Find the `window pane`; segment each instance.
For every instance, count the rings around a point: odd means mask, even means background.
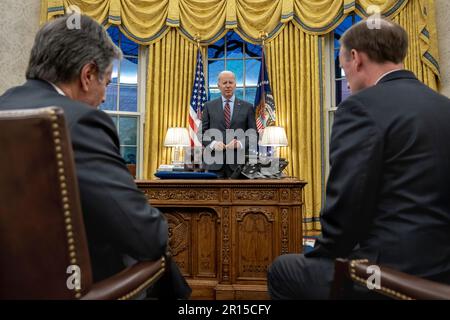
[[[224,47],[225,41],[225,37],[222,38],[213,44],[208,46],[208,58],[213,59],[219,58],[223,58],[224,57],[225,45]]]
[[[261,60],[251,59],[245,61],[246,65],[246,78],[245,85],[248,86],[256,86],[258,82],[259,75],[261,66]]]
[[[113,62],[113,67],[111,79],[111,83],[113,83],[117,84],[118,82],[118,74],[119,60],[115,59]]]
[[[135,85],[121,85],[120,87],[119,106],[119,110],[122,111],[137,112],[137,86]]]
[[[125,84],[137,84],[138,64],[138,59],[136,58],[126,58],[121,61],[120,72],[120,83]]]
[[[127,164],[136,164],[137,154],[137,148],[135,147],[125,147],[121,146],[121,154]]]
[[[117,129],[117,116],[109,114],[114,123],[114,124]]]
[[[217,80],[219,73],[225,69],[225,65],[224,60],[220,60],[218,61],[209,61],[208,66],[208,79],[209,87],[217,87]]]
[[[238,58],[242,59],[243,57],[243,41],[239,35],[234,32],[229,32],[227,35],[227,55],[226,53],[227,58]]]
[[[213,100],[220,97],[221,95],[221,93],[219,89],[215,88],[210,88],[209,93],[210,99],[208,100]]]
[[[336,34],[335,33],[334,45],[334,49],[337,50],[341,47],[340,46],[339,40],[340,36]]]
[[[336,83],[336,106],[341,102],[351,95],[350,89],[349,89],[347,84],[348,84],[346,79],[342,79],[344,80],[337,80]]]
[[[117,111],[117,94],[118,88],[117,90],[117,85],[112,83],[107,86],[106,91],[106,95],[105,102],[100,105],[100,109],[103,110]]]
[[[245,90],[245,100],[252,104],[253,106],[255,99],[255,97],[257,89],[256,87],[252,88],[248,88],[248,86]]]
[[[335,50],[334,53],[334,58],[338,66],[339,66],[339,50]]]
[[[260,45],[251,44],[251,43],[244,42],[245,50],[245,56],[248,58],[252,58],[261,57],[262,55],[262,50]]]
[[[242,100],[244,100],[244,89],[242,88],[236,88],[235,94],[236,98],[238,98]]]
[[[130,117],[120,116],[119,119],[119,134],[120,144],[123,145],[136,145],[137,143],[137,118],[135,117]]]
[[[227,60],[227,64],[226,66],[227,70],[229,70],[235,73],[237,86],[243,86],[243,60]]]

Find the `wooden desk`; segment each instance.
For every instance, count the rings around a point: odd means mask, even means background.
[[[136,181],[138,186],[148,197],[150,203],[161,210],[167,217],[169,225],[170,246],[175,260],[193,289],[192,299],[267,299],[267,268],[278,255],[302,251],[302,220],[303,188],[306,183],[295,179],[281,180],[144,180]]]

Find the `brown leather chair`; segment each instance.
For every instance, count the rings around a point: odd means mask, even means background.
[[[132,298],[157,281],[165,271],[165,258],[152,262],[140,262],[116,275],[98,283],[93,283],[88,249],[81,210],[71,145],[62,109],[54,107],[30,110],[6,111],[0,113],[0,299],[127,299]],[[76,275],[70,266],[79,266],[81,288],[73,288],[74,281]]]
[[[382,266],[378,266],[380,269],[380,287],[372,289],[381,295],[395,299],[408,300],[432,300],[441,299],[450,300],[450,285],[443,284],[428,280],[401,272]],[[374,273],[368,272],[368,267],[375,264],[365,260],[348,260],[339,258],[335,260],[335,273],[330,298],[333,299],[342,299],[347,298],[347,294],[350,286],[354,283],[366,287],[368,278]]]

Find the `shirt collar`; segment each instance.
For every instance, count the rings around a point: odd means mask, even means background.
[[[402,70],[402,68],[397,68],[399,69],[395,69],[387,72],[380,76],[376,82],[375,81],[375,85],[378,84],[379,81],[383,78],[389,74],[397,71]]]
[[[226,99],[226,98],[222,96],[222,100],[223,104],[226,103],[227,100],[231,101],[229,102],[233,104],[234,104],[235,98],[235,94],[233,94],[233,96],[229,99]]]
[[[51,82],[47,81],[50,85],[52,85],[54,89],[58,92],[58,94],[65,96],[65,94],[62,89],[61,89],[57,86]]]

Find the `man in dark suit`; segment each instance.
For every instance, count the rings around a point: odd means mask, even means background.
[[[9,89],[0,98],[0,110],[36,108],[50,106],[57,106],[63,109],[70,134],[75,160],[79,189],[93,271],[94,281],[102,280],[124,269],[126,261],[156,260],[166,253],[168,238],[168,226],[166,220],[159,210],[151,207],[143,193],[138,190],[120,154],[119,141],[115,126],[110,116],[96,108],[105,100],[105,90],[111,79],[113,60],[122,58],[122,52],[111,40],[103,27],[87,16],[80,16],[80,28],[69,28],[68,21],[69,17],[65,16],[48,23],[41,28],[36,36],[26,75],[27,80],[24,85]],[[176,297],[187,297],[190,290],[173,264],[173,275],[178,281]]]
[[[208,171],[215,172],[219,177],[224,178],[230,177],[239,165],[245,163],[245,154],[249,149],[249,144],[253,144],[253,149],[256,149],[257,140],[256,129],[256,123],[253,105],[245,101],[239,99],[235,97],[236,81],[235,74],[230,71],[222,71],[218,77],[218,86],[221,92],[221,98],[206,102],[202,116],[202,143],[206,149],[205,158],[206,167]]]
[[[450,145],[450,100],[425,86],[410,72],[403,69],[403,63],[407,50],[407,33],[398,25],[380,18],[378,28],[369,28],[374,24],[362,21],[348,30],[341,39],[340,63],[345,72],[353,95],[340,104],[335,116],[330,147],[330,171],[326,192],[326,199],[321,218],[322,234],[313,250],[305,255],[295,254],[280,256],[269,268],[268,276],[270,296],[275,299],[328,299],[334,271],[334,259],[338,257],[367,259],[372,262],[425,278],[450,283]],[[360,290],[355,287],[351,296],[363,298],[376,297],[367,289]]]

